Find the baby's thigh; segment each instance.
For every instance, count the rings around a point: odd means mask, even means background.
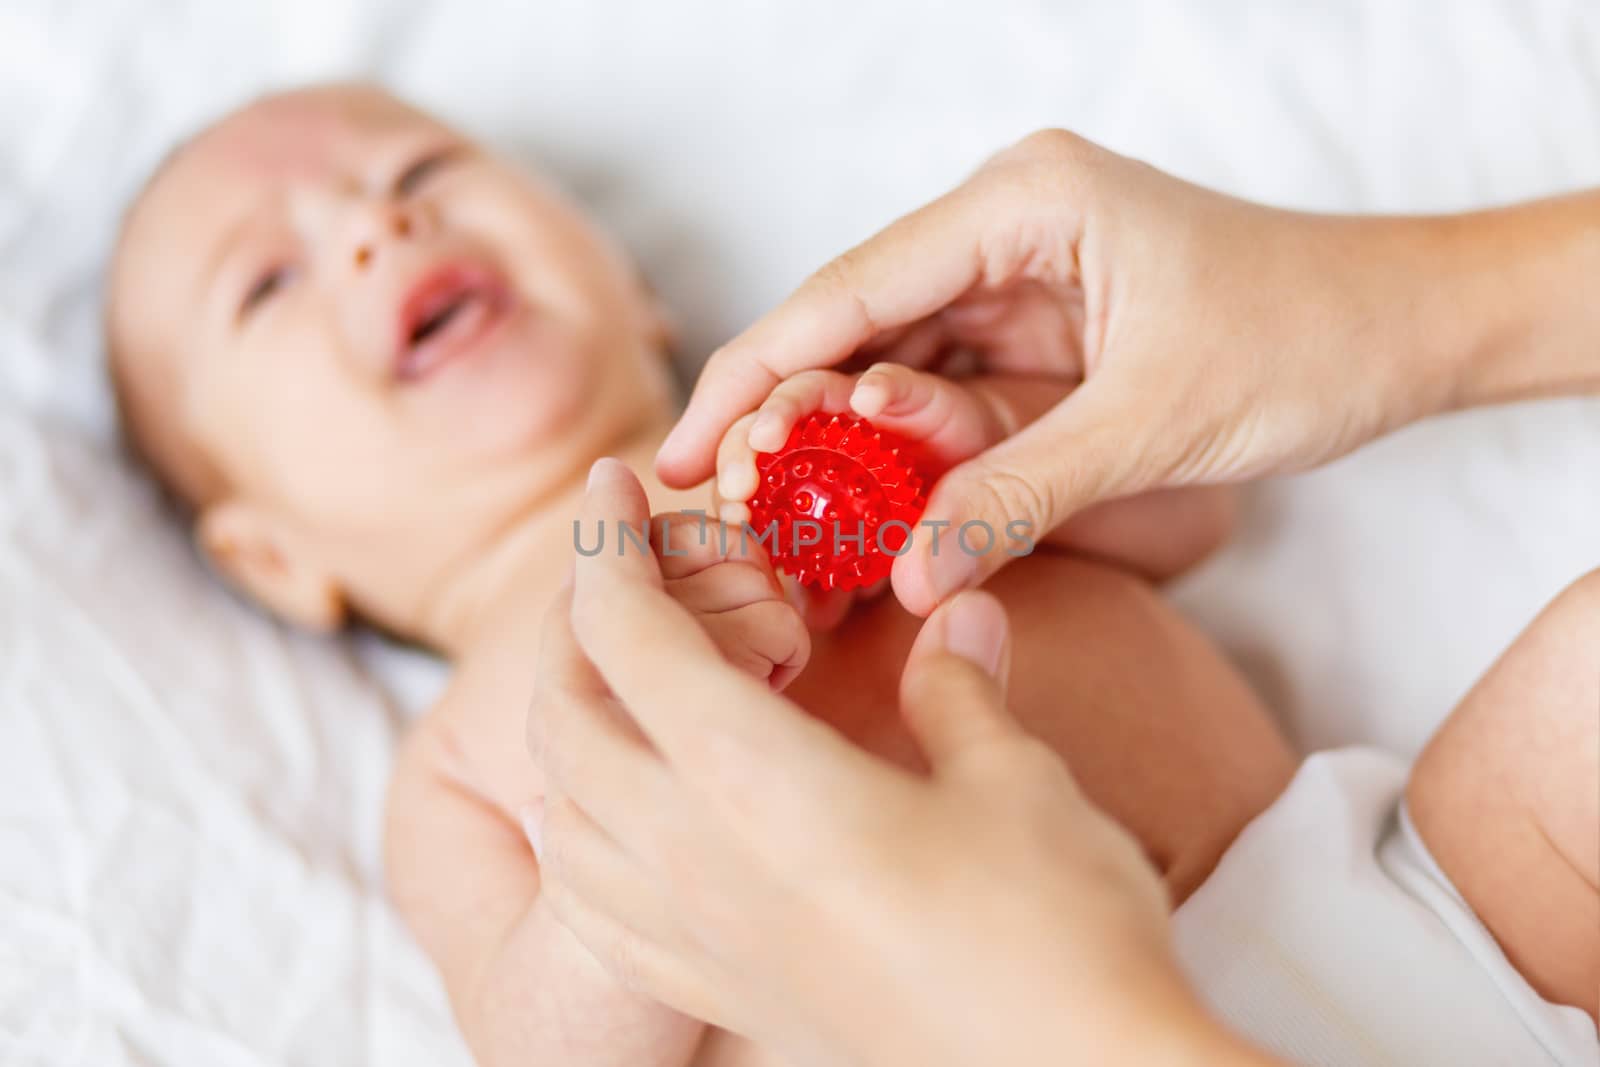
[[[1166,878],[1177,902],[1197,888],[1244,825],[1273,801],[1291,778],[1296,759],[1275,723],[1243,677],[1200,632],[1145,583],[1115,569],[1075,559],[1040,554],[1007,568],[988,585],[1007,605],[1015,635],[1009,704],[1027,727],[1062,754],[1089,796],[1136,835]]]
[[[1418,759],[1406,795],[1412,818],[1429,850],[1520,972],[1546,999],[1580,1006],[1593,1015],[1600,1006],[1600,754],[1600,570],[1571,585],[1534,620],[1457,707]]]

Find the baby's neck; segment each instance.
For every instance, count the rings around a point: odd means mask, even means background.
[[[537,636],[539,623],[574,560],[573,523],[578,518],[587,472],[577,472],[570,482],[545,495],[507,528],[431,606],[424,620],[423,631],[432,646],[457,661],[497,635],[517,632]],[[645,489],[653,512],[710,506],[709,491],[703,486],[684,491],[667,488],[654,473],[654,455],[671,427],[671,418],[649,425],[608,451],[631,468]]]

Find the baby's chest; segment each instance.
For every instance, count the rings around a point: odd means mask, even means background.
[[[902,765],[920,766],[915,748],[898,715],[898,689],[904,663],[921,622],[899,608],[889,596],[858,608],[836,630],[813,636],[813,657],[785,694],[808,713],[828,723],[861,747]]]

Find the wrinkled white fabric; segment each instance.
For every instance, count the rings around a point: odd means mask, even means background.
[[[1483,1067],[1600,1067],[1595,1024],[1580,1008],[1548,1002],[1519,973],[1435,861],[1402,805],[1407,763],[1391,753],[1354,747],[1315,754],[1306,761],[1285,793],[1241,834],[1209,879],[1177,912],[1173,926],[1179,957],[1201,995],[1218,1015],[1288,1061],[1308,1067],[1411,1067],[1415,1065],[1473,1064]]]
[[[401,716],[343,646],[288,632],[218,590],[141,483],[77,436],[7,414],[0,422],[0,1064],[447,1064],[466,1062],[430,966],[382,898],[379,846],[384,785]]]
[[[1332,210],[1444,210],[1593,183],[1600,174],[1600,8],[1580,0],[1466,0],[1449,6],[1370,0],[1343,5],[993,2],[947,12],[916,3],[597,2],[9,0],[0,6],[0,1063],[27,1065],[464,1063],[435,979],[382,900],[377,859],[382,792],[399,719],[374,677],[415,705],[439,682],[436,668],[372,642],[326,643],[285,633],[216,589],[110,448],[97,309],[103,262],[121,206],[175,139],[203,118],[269,86],[328,76],[373,75],[555,173],[625,240],[679,319],[684,369],[836,252],[960,179],[988,152],[1038,126],[1063,124],[1200,181],[1278,203]],[[1419,427],[1325,471],[1253,492],[1236,545],[1181,589],[1181,600],[1233,651],[1306,747],[1365,740],[1409,753],[1536,608],[1589,565],[1600,542],[1600,408],[1569,402],[1470,415]]]

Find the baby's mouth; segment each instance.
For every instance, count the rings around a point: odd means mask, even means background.
[[[399,382],[417,382],[454,359],[465,354],[501,320],[512,302],[505,282],[494,272],[476,264],[452,263],[429,272],[414,285],[402,303],[394,376]]]

